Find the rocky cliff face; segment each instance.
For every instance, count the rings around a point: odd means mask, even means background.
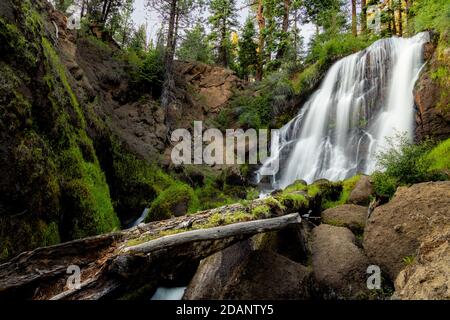
[[[441,140],[450,137],[450,84],[448,78],[448,73],[450,69],[450,48],[443,44],[448,40],[449,35],[441,35],[439,40],[436,40],[437,44],[430,43],[425,46],[425,59],[428,61],[417,82],[414,91],[415,102],[417,110],[416,117],[416,141],[422,141],[427,138],[431,138],[435,140]]]

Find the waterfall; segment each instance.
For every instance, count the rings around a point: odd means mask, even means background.
[[[423,64],[423,45],[429,41],[429,33],[422,33],[410,38],[392,38],[379,40],[366,49],[342,59],[331,67],[319,88],[302,107],[296,117],[280,129],[279,134],[273,137],[271,155],[262,166],[257,179],[261,179],[261,172],[266,172],[272,161],[280,161],[280,171],[272,177],[272,188],[283,188],[300,178],[310,183],[322,177],[333,181],[345,179],[358,173],[370,174],[376,167],[376,154],[386,146],[386,138],[398,133],[407,134],[412,140],[414,127],[414,107],[413,88]]]

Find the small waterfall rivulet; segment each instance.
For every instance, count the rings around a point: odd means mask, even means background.
[[[358,173],[370,173],[375,170],[377,153],[386,147],[386,138],[393,136],[397,133],[405,133],[412,139],[414,126],[414,107],[413,88],[423,64],[423,45],[429,41],[429,33],[421,33],[411,38],[393,38],[379,40],[363,51],[344,58],[334,64],[329,70],[320,87],[301,108],[297,116],[280,129],[279,134],[272,136],[271,155],[258,171],[258,180],[264,175],[272,175],[272,188],[284,188],[299,178],[311,183],[317,179],[341,180]],[[279,161],[280,170],[274,175],[271,170],[274,161]]]

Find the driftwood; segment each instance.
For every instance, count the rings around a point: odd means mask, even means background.
[[[115,233],[73,241],[24,253],[0,266],[0,298],[53,299],[97,299],[120,298],[146,285],[151,293],[162,281],[187,276],[194,272],[200,260],[235,243],[258,233],[281,229],[301,223],[299,214],[292,214],[268,219],[237,223],[219,227],[189,231],[157,238],[162,231],[190,228],[205,222],[214,214],[229,214],[242,209],[242,205],[232,205],[199,213],[195,215],[176,218],[160,222],[156,222]],[[81,284],[79,288],[70,290],[66,287],[69,276],[66,272],[69,265],[79,266],[81,270]],[[144,243],[131,246],[128,241],[139,239]],[[155,240],[145,241],[149,236],[155,236]]]

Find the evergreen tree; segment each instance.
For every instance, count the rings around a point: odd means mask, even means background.
[[[183,60],[188,60],[199,61],[205,63],[212,63],[211,48],[203,27],[201,24],[197,24],[192,30],[187,30],[185,38],[180,45],[180,47],[177,52],[177,57]]]
[[[236,0],[211,0],[209,9],[211,14],[209,21],[212,31],[210,37],[215,43],[217,51],[217,62],[224,67],[228,67],[230,63],[231,40],[230,42],[231,33],[238,24],[237,19]]]
[[[239,68],[240,74],[243,78],[248,79],[248,76],[255,71],[256,66],[258,62],[257,55],[257,43],[255,42],[256,32],[253,20],[255,20],[251,17],[249,17],[246,22],[243,30],[242,35],[238,43],[238,51]]]

